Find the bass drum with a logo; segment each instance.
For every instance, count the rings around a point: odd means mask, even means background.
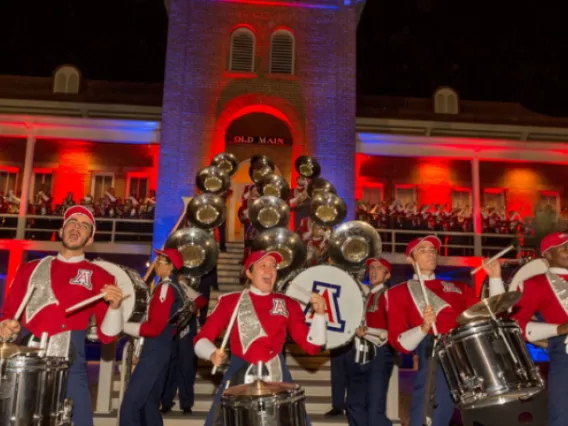
[[[355,279],[346,272],[336,267],[328,265],[321,265],[306,269],[293,279],[284,294],[299,301],[305,311],[312,293],[320,293],[327,302],[327,350],[344,346],[351,342],[355,336],[356,330],[360,325],[364,314],[364,300],[361,288]],[[310,323],[312,313],[306,311],[306,322]]]

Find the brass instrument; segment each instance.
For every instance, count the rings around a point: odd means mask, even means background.
[[[250,163],[250,168],[257,169],[267,166],[272,170],[274,171],[275,170],[275,166],[273,161],[267,155],[261,154],[259,155],[255,155],[251,158]]]
[[[347,206],[343,199],[331,192],[320,192],[313,196],[310,206],[310,218],[316,223],[324,227],[331,227],[340,223],[345,219],[347,212]]]
[[[273,173],[273,169],[268,166],[269,165],[264,165],[258,168],[255,168],[251,166],[249,169],[249,175],[252,181],[256,184],[260,182],[264,177],[269,175]]]
[[[206,230],[193,227],[194,228],[183,228],[171,234],[164,245],[165,248],[176,248],[183,256],[184,266],[180,272],[181,274],[195,277],[199,277],[211,271],[216,265],[219,252],[214,236]]]
[[[256,230],[262,232],[262,231],[277,227],[288,227],[290,216],[289,205],[283,200],[274,196],[262,196],[254,201],[249,208],[248,213],[249,219]]]
[[[336,194],[337,192],[335,188],[328,180],[318,177],[310,181],[307,189],[308,197],[312,198],[316,195],[320,193],[326,193],[330,192]]]
[[[209,193],[218,194],[220,195],[225,193],[230,187],[230,178],[228,174],[220,168],[213,166],[208,166],[199,170],[196,177],[196,185],[202,192]]]
[[[204,193],[192,198],[187,207],[186,214],[188,221],[195,226],[199,228],[208,230],[216,228],[224,222],[226,218],[226,206],[225,201],[222,196],[210,193]]]
[[[224,171],[227,175],[232,176],[238,171],[238,166],[239,162],[236,156],[230,153],[222,153],[215,156],[212,160],[210,165],[218,168]]]
[[[258,190],[261,195],[268,196],[273,196],[278,197],[284,200],[288,200],[290,193],[290,187],[287,181],[281,176],[277,175],[273,173],[271,173],[261,178],[257,185]]]
[[[375,257],[380,257],[382,252],[382,243],[379,235],[371,225],[365,222],[359,221],[349,221],[339,226],[332,234],[328,243],[329,256],[332,262],[348,272],[357,273],[365,269],[365,263],[367,259]]]
[[[321,168],[319,162],[314,158],[310,156],[301,156],[296,159],[295,164],[295,168],[298,173],[302,176],[306,178],[313,179],[318,177],[321,172]]]

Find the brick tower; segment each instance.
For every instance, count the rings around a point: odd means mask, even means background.
[[[168,46],[166,64],[154,246],[161,246],[174,225],[182,209],[181,196],[193,196],[195,174],[202,166],[207,165],[215,154],[225,151],[233,152],[242,162],[258,152],[271,156],[283,177],[294,179],[293,162],[299,155],[314,155],[322,164],[322,176],[331,181],[347,203],[352,217],[354,213],[356,68],[356,26],[364,2],[353,0],[170,0]]]

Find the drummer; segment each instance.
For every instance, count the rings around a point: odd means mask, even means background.
[[[168,367],[173,346],[173,338],[180,339],[191,339],[188,335],[188,329],[176,329],[175,325],[171,324],[170,319],[175,316],[183,305],[185,298],[182,289],[177,281],[172,280],[172,276],[177,277],[177,273],[183,266],[184,262],[181,254],[177,249],[167,248],[161,251],[153,250],[157,256],[155,272],[160,281],[154,290],[148,309],[148,319],[141,323],[135,323],[127,322],[124,326],[124,332],[134,337],[145,337],[144,344],[138,364],[131,378],[120,408],[120,426],[138,426],[143,425],[158,426],[163,424],[160,408],[160,401],[168,374]]]
[[[6,300],[0,325],[0,338],[15,340],[22,327],[31,334],[28,345],[35,346],[44,332],[51,337],[70,341],[72,363],[69,370],[67,397],[73,399],[73,411],[72,420],[75,426],[93,426],[93,418],[90,394],[87,379],[87,367],[85,357],[85,345],[86,331],[93,313],[96,318],[98,337],[103,344],[111,343],[122,330],[123,322],[123,315],[121,307],[122,291],[115,284],[115,278],[103,269],[85,259],[84,252],[85,248],[93,243],[95,231],[95,220],[89,209],[79,205],[68,208],[64,214],[63,225],[58,234],[62,240],[62,246],[57,256],[29,262],[20,267],[15,277]],[[65,314],[65,309],[102,292],[106,293],[104,299],[69,314]],[[36,286],[19,322],[13,319],[30,285]]]
[[[549,267],[548,272],[531,277],[520,284],[519,289],[524,294],[517,305],[518,310],[513,313],[512,317],[517,320],[526,338],[530,342],[548,339],[548,352],[550,359],[548,377],[548,426],[565,426],[568,418],[568,404],[566,404],[566,395],[568,391],[568,355],[566,334],[568,334],[568,272],[568,234],[556,232],[545,236],[541,242],[541,254],[547,260]],[[533,318],[539,312],[545,322],[534,322]]]
[[[441,242],[435,235],[412,240],[406,247],[407,260],[414,268],[418,266],[428,293],[429,306],[427,305],[417,275],[411,280],[396,286],[388,290],[385,297],[387,312],[388,336],[390,342],[396,350],[406,354],[416,350],[419,356],[419,369],[415,378],[411,406],[410,426],[422,426],[424,413],[424,396],[427,373],[427,360],[431,352],[433,341],[432,325],[436,323],[438,333],[444,334],[455,328],[458,315],[479,301],[472,288],[463,283],[443,281],[436,278],[435,273]],[[436,380],[435,407],[432,424],[438,426],[448,426],[454,410],[454,404],[442,369],[438,367]],[[498,260],[483,266],[489,277],[490,296],[504,292],[504,286],[501,277],[501,270]]]
[[[373,351],[374,355],[368,363],[363,364],[358,361],[359,351],[355,351],[355,361],[348,381],[347,400],[347,418],[351,426],[392,426],[392,422],[386,415],[386,403],[389,384],[394,365],[394,351],[387,338],[386,310],[384,294],[387,289],[386,282],[391,277],[392,267],[387,260],[380,258],[371,258],[366,261],[366,267],[369,277],[371,289],[367,299],[365,318],[365,325],[357,329],[355,343],[360,346],[363,342],[374,346]],[[365,339],[362,343],[360,339]]]
[[[224,350],[216,347],[213,342],[228,326],[234,311],[238,309],[237,318],[232,329],[227,331],[230,335],[231,359],[205,423],[206,426],[222,423],[222,415],[220,402],[223,391],[227,387],[252,382],[257,376],[257,362],[264,362],[262,377],[264,381],[278,381],[291,382],[292,378],[282,355],[282,351],[288,332],[301,349],[314,356],[326,342],[326,304],[324,298],[318,294],[313,294],[310,300],[311,306],[315,312],[310,327],[305,322],[305,315],[299,303],[286,295],[273,292],[277,274],[276,266],[282,261],[282,256],[277,252],[256,251],[249,255],[244,264],[248,281],[248,288],[241,292],[236,292],[223,295],[194,340],[196,355],[205,360],[210,360],[216,367],[226,362],[227,356]]]

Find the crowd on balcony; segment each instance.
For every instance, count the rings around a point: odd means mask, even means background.
[[[85,206],[93,213],[95,217],[105,218],[136,219],[153,219],[156,200],[156,195],[154,190],[150,190],[148,195],[143,198],[138,198],[132,195],[128,197],[123,198],[116,195],[114,188],[108,188],[101,197],[96,200],[91,195],[87,195],[77,203],[73,193],[69,192],[64,200],[59,204],[54,204],[51,194],[45,188],[41,188],[35,195],[28,208],[28,215],[47,216],[62,216],[65,210],[73,205],[80,204]],[[6,195],[0,192],[0,214],[18,214],[20,207],[20,195],[16,195],[11,189]]]

